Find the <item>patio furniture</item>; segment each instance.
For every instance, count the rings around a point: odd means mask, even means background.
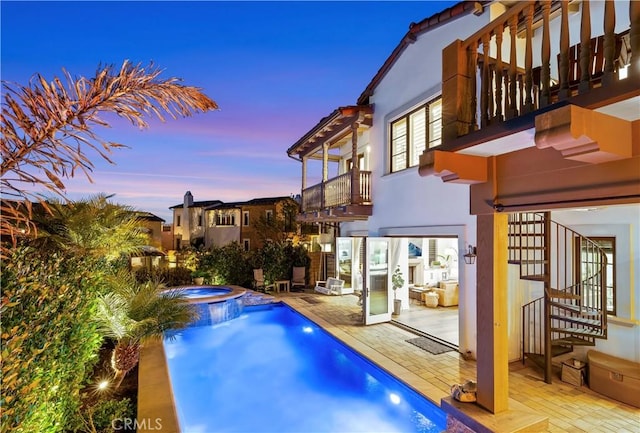
[[[290,288],[293,292],[294,287],[302,287],[302,289],[306,288],[306,267],[293,267],[293,271],[292,275]]]
[[[355,291],[351,288],[344,288],[345,281],[335,278],[331,277],[324,281],[317,281],[314,290],[320,293],[328,295],[338,295],[351,294]]]
[[[286,292],[290,292],[290,281],[288,280],[277,280],[279,281],[275,281],[274,285],[276,293],[280,293],[280,291]]]
[[[263,269],[259,268],[260,269],[255,269],[253,270],[254,276],[254,288],[255,290],[265,292],[270,289],[273,290],[275,286],[273,284],[267,285],[265,284],[264,275]]]

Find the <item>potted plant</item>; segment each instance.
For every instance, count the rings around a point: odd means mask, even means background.
[[[204,283],[204,279],[209,277],[209,275],[205,272],[201,270],[194,270],[191,275],[194,283],[194,284],[199,285],[203,285]]]
[[[392,286],[394,293],[394,304],[393,315],[399,315],[401,310],[401,300],[396,298],[396,293],[397,289],[403,287],[405,281],[403,277],[399,266],[397,266],[392,276]]]

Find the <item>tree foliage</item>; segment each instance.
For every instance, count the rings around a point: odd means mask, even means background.
[[[56,77],[50,82],[37,73],[26,86],[2,81],[3,97],[0,121],[1,141],[0,186],[6,199],[1,204],[0,235],[13,241],[36,228],[31,221],[31,201],[40,202],[47,209],[47,205],[42,196],[31,191],[34,186],[42,188],[55,196],[65,197],[64,180],[73,177],[79,172],[91,180],[90,173],[95,166],[89,155],[93,153],[111,163],[110,153],[124,144],[105,140],[95,132],[95,128],[110,126],[104,115],[111,113],[127,120],[139,128],[147,128],[146,116],[155,116],[164,122],[166,114],[173,118],[216,109],[217,104],[195,87],[182,85],[177,78],[160,79],[161,70],[152,64],[146,67],[125,61],[118,70],[113,66],[99,66],[93,78],[75,77],[65,70],[64,81]]]
[[[85,259],[57,253],[49,253],[31,248],[14,248],[8,260],[2,260],[2,399],[2,432],[36,432],[61,431],[80,408],[79,391],[90,372],[102,339],[91,319],[95,310],[95,295],[100,283],[91,265]]]
[[[96,320],[103,335],[115,339],[117,343],[113,351],[111,363],[115,373],[116,388],[120,383],[125,375],[138,364],[140,346],[149,340],[161,338],[164,331],[183,328],[193,321],[197,319],[197,310],[186,300],[182,291],[175,289],[167,290],[166,286],[159,282],[149,281],[145,283],[138,283],[130,272],[119,272],[113,276],[112,290],[99,297],[97,304]]]

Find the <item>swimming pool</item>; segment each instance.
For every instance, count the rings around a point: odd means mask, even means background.
[[[266,306],[246,307],[241,317],[211,326],[194,326],[174,333],[174,339],[165,339],[164,344],[175,405],[182,433],[245,432],[440,432],[446,430],[446,415],[438,407],[349,348],[288,306],[279,303]]]

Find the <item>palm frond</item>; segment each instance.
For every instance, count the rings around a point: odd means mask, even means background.
[[[129,307],[126,299],[114,293],[108,293],[99,297],[97,301],[97,308],[95,318],[99,331],[102,335],[120,340],[129,336],[136,327],[136,322],[129,317]]]
[[[49,82],[38,74],[25,86],[2,81],[3,94],[2,109],[0,113],[0,186],[5,196],[24,201],[44,202],[42,196],[31,192],[33,185],[38,185],[56,196],[65,197],[64,180],[81,173],[90,180],[94,164],[89,155],[93,153],[112,164],[111,153],[124,145],[101,138],[95,131],[97,126],[108,127],[109,123],[101,117],[105,113],[114,113],[140,128],[147,128],[146,116],[154,116],[164,121],[164,112],[173,118],[189,116],[196,112],[204,112],[217,109],[217,104],[195,87],[182,85],[177,78],[160,79],[161,70],[152,64],[147,67],[125,61],[119,69],[109,66],[99,66],[94,78],[76,77],[63,70],[65,82],[56,77]],[[0,235],[15,242],[18,238],[34,230],[27,207],[3,205]]]

